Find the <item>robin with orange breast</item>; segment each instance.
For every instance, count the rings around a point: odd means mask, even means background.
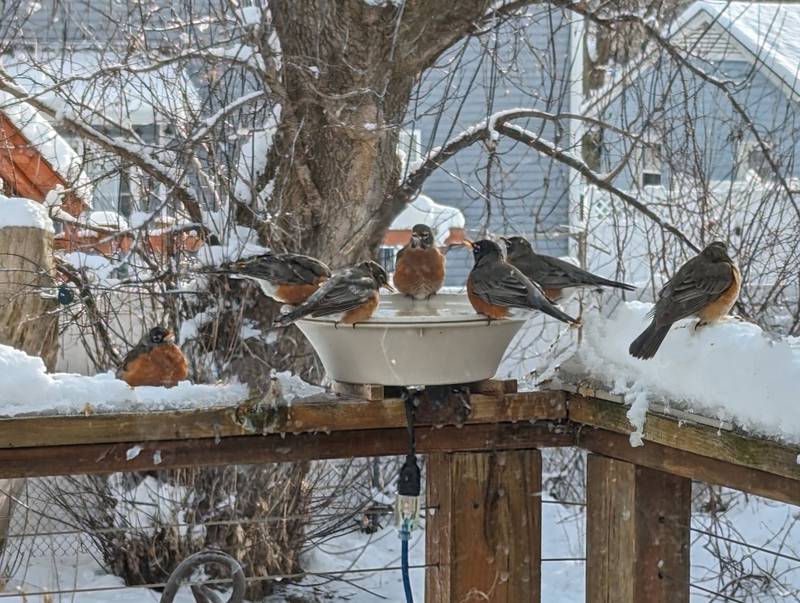
[[[313,294],[304,302],[291,311],[276,318],[275,323],[283,327],[305,316],[319,317],[342,314],[337,322],[351,325],[368,320],[377,308],[380,300],[379,289],[383,287],[391,291],[395,291],[388,283],[388,275],[382,267],[373,261],[365,261],[353,267],[335,273]]]
[[[502,239],[507,247],[507,261],[521,271],[531,280],[540,286],[548,298],[553,302],[560,302],[569,298],[574,290],[580,288],[596,288],[609,287],[632,291],[637,287],[621,282],[610,280],[593,274],[559,258],[536,253],[528,240],[520,236],[514,236]]]
[[[413,227],[410,242],[398,252],[397,256],[395,273],[393,279],[394,285],[399,292],[418,300],[428,299],[439,291],[444,283],[445,275],[445,258],[436,245],[433,232],[426,224],[418,224]]]
[[[472,248],[475,262],[467,280],[467,291],[469,299],[475,311],[492,319],[502,319],[508,317],[511,308],[516,308],[541,311],[563,322],[576,324],[578,321],[565,313],[550,302],[537,284],[528,279],[521,271],[505,261],[500,246],[491,240],[464,243]]]
[[[264,294],[281,303],[295,305],[305,302],[331,275],[330,269],[322,262],[310,256],[291,253],[269,253],[238,261],[224,266],[222,270],[232,278],[251,280],[256,283]]]
[[[178,382],[188,379],[188,364],[186,358],[181,350],[174,342],[174,334],[161,326],[156,326],[144,335],[138,344],[128,352],[116,373],[116,377],[124,381],[133,387],[140,386],[153,386],[174,387]]]
[[[659,292],[657,301],[650,315],[653,321],[630,345],[629,352],[632,356],[643,359],[653,358],[673,324],[682,319],[694,316],[699,318],[695,328],[714,323],[726,316],[738,298],[741,286],[741,274],[739,269],[727,253],[727,245],[723,242],[713,242],[703,249],[701,253],[687,261]]]

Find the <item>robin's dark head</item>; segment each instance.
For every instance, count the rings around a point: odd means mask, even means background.
[[[510,258],[533,252],[532,246],[528,240],[520,236],[513,236],[509,237],[503,237],[501,238],[505,245],[507,256]]]
[[[171,342],[175,339],[173,333],[167,329],[161,326],[157,326],[150,330],[147,336],[149,344],[158,345],[165,342]]]
[[[413,227],[412,231],[410,244],[412,248],[416,248],[429,249],[435,245],[435,241],[433,232],[431,228],[424,224],[418,224]]]
[[[391,291],[395,290],[390,286],[388,282],[388,275],[383,267],[373,261],[367,261],[362,264],[376,282],[379,288],[383,287]]]
[[[475,242],[467,243],[471,246],[476,266],[480,263],[485,262],[498,261],[503,259],[503,253],[500,247],[496,242],[486,239]]]
[[[730,262],[731,260],[727,252],[727,243],[720,241],[714,241],[706,246],[701,253],[705,257],[714,262]]]

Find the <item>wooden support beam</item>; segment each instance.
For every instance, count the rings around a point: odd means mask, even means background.
[[[587,534],[586,599],[589,603],[689,603],[689,567],[691,504],[691,480],[622,461],[589,454],[587,469]]]
[[[0,448],[28,447],[79,444],[132,442],[227,437],[259,433],[293,433],[380,429],[402,427],[406,425],[405,405],[402,399],[389,399],[369,403],[328,393],[315,397],[294,401],[291,406],[276,407],[254,401],[231,407],[123,414],[100,414],[73,416],[18,417],[0,420]],[[517,393],[498,397],[478,394],[470,396],[471,412],[465,423],[470,424],[562,419],[566,417],[565,393],[548,391]]]
[[[741,467],[750,468],[787,477],[800,483],[800,466],[797,462],[800,447],[786,445],[765,439],[750,437],[731,431],[722,431],[703,425],[685,423],[666,417],[648,413],[644,430],[645,447],[652,442],[701,456],[719,460]],[[598,427],[610,431],[629,435],[634,430],[627,417],[627,406],[603,400],[570,394],[568,403],[570,420],[583,425]]]
[[[0,449],[0,478],[49,476],[153,470],[188,467],[216,466],[363,457],[402,454],[407,452],[408,442],[406,430],[397,428],[293,435],[254,435],[229,437],[216,440],[212,438],[179,440],[143,441],[138,443],[90,444],[9,449]],[[419,453],[448,452],[466,450],[507,450],[574,445],[574,432],[548,423],[533,425],[492,424],[457,427],[421,427],[417,429],[417,449]]]
[[[426,575],[426,600],[435,603],[462,603],[491,601],[501,603],[536,602],[540,600],[541,570],[541,458],[538,450],[518,450],[505,452],[444,454],[431,457],[427,466],[428,505],[436,509],[435,513],[429,514],[426,525],[426,553],[429,566]]]
[[[779,475],[749,468],[650,442],[640,447],[631,447],[627,436],[599,429],[579,429],[577,435],[577,446],[595,453],[710,484],[720,485],[776,500],[800,506],[800,484],[795,480]]]

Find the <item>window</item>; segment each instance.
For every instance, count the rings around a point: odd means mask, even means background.
[[[381,246],[378,251],[378,255],[377,262],[389,273],[395,272],[395,265],[397,249],[398,248],[386,246]]]
[[[740,142],[736,166],[736,175],[737,179],[744,179],[748,173],[752,173],[764,180],[770,180],[774,178],[774,173],[767,160],[767,156],[762,147],[755,139],[747,139]],[[771,151],[772,147],[771,143],[764,141],[768,151]]]
[[[642,151],[641,182],[642,186],[660,186],[662,183],[662,171],[661,148],[659,144],[653,143],[649,143]]]

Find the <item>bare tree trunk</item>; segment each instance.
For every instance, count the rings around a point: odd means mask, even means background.
[[[44,288],[53,288],[52,274],[54,269],[53,250],[53,235],[43,230],[30,227],[9,227],[0,229],[0,342],[22,350],[30,354],[42,357],[48,370],[54,371],[58,348],[57,333],[58,329],[57,300],[41,297]]]

